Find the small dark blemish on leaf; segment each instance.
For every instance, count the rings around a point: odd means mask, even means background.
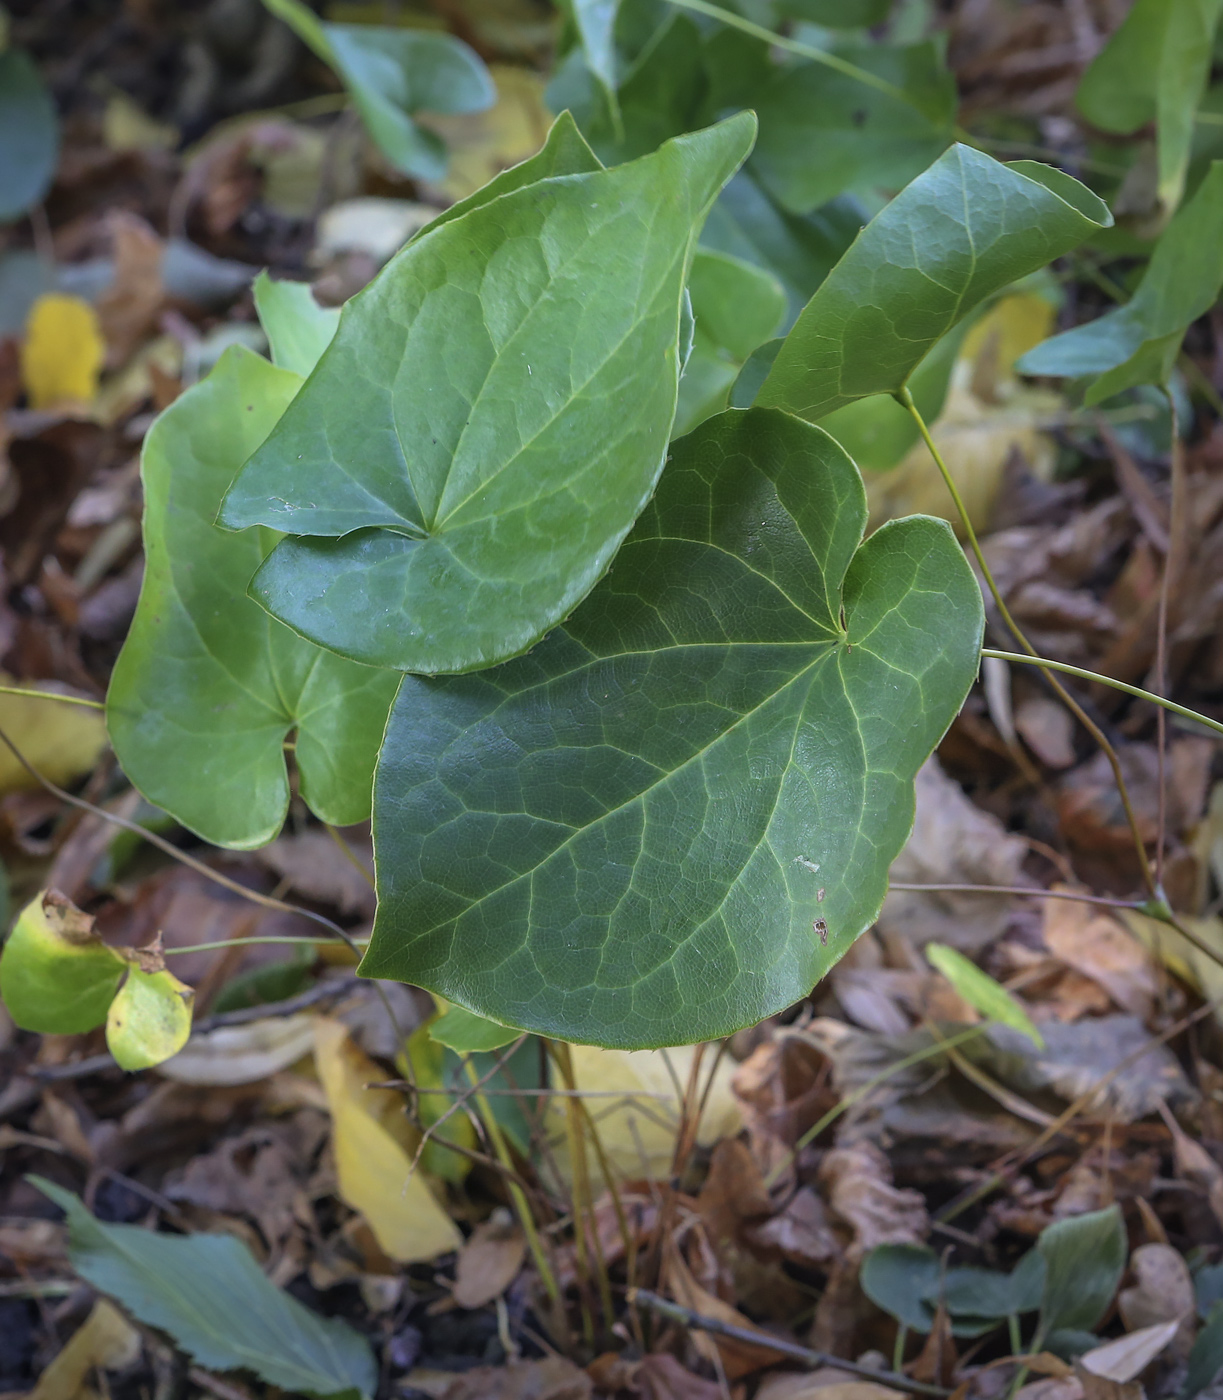
[[[819,935],[821,946],[826,946],[828,939],[828,927],[826,921],[822,919],[816,919],[813,923],[813,931]]]

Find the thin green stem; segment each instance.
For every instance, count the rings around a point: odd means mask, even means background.
[[[908,388],[904,387],[893,396],[911,415],[940,473],[956,507],[967,540],[1000,614],[1016,641],[1041,669],[1047,682],[1106,754],[1130,828],[1143,880],[1154,899],[1162,902],[1163,897],[1147,854],[1145,844],[1117,753],[1105,734],[1054,675],[1049,665],[1038,654],[1010,613],[986,560],[963,499],[920,411],[917,407]]]
[[[1146,909],[1145,901],[1126,900],[1074,891],[1056,891],[1033,887],[958,883],[928,883],[889,881],[889,889],[907,892],[927,892],[998,895],[1057,899],[1115,908]]]
[[[320,945],[340,941],[338,937],[315,938],[290,936],[252,935],[252,936],[163,949],[163,955],[168,956],[211,951],[261,944],[277,944],[294,945],[299,947]],[[352,938],[349,946],[364,947],[368,942],[368,938]]]
[[[667,0],[674,6],[712,18],[781,49],[823,65],[866,86],[873,88],[920,111],[919,107],[903,89],[837,55],[776,33],[708,0]]]
[[[1223,723],[1185,706],[1147,690],[1083,668],[1045,658],[987,648],[983,648],[981,655],[1057,671],[1112,688],[1153,704],[1223,735]]]
[[[0,694],[5,694],[29,698],[52,700],[74,705],[101,710],[105,708],[104,703],[88,698],[16,686],[0,685]]]
[[[557,1306],[561,1306],[561,1293],[554,1273],[542,1244],[526,1194],[515,1178],[512,1157],[498,1121],[484,1093],[474,1065],[469,1056],[463,1056],[463,1064],[481,1114],[482,1121],[490,1139],[497,1159],[507,1171],[506,1185],[523,1228],[534,1263],[550,1299]]]

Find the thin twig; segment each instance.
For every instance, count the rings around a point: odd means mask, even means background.
[[[1124,900],[1112,897],[1095,895],[1074,891],[1050,890],[1038,887],[941,883],[922,883],[889,881],[889,889],[910,892],[933,892],[996,895],[1058,899],[1115,908],[1146,909],[1146,901]]]
[[[948,1389],[914,1380],[898,1372],[873,1369],[828,1353],[804,1347],[754,1328],[744,1328],[691,1310],[645,1289],[628,1290],[628,1300],[689,1328],[721,1336],[779,1354],[804,1363],[811,1368],[830,1366],[857,1376],[913,1394],[945,1398],[953,1393]]]

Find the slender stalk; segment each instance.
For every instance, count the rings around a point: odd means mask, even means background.
[[[16,686],[0,685],[0,694],[4,694],[28,698],[45,699],[100,710],[105,708],[104,703],[88,698]]]
[[[669,0],[675,7],[698,13],[717,20],[780,49],[811,60],[919,110],[918,106],[903,89],[837,55],[779,34],[707,0]]]
[[[1057,891],[1031,887],[942,883],[917,883],[889,881],[889,889],[910,892],[938,892],[972,894],[986,894],[1063,900],[1115,908],[1147,909],[1146,902],[1119,899],[1073,891]]]
[[[252,935],[244,937],[177,947],[168,947],[161,950],[164,956],[171,956],[265,944],[275,944],[294,945],[298,947],[312,946],[337,941],[332,938],[308,938],[292,936]],[[351,943],[358,948],[362,948],[369,942],[368,938],[353,938]]]
[[[1155,900],[1164,903],[1164,897],[1152,868],[1117,753],[1105,734],[1064,686],[1053,675],[1049,666],[1037,653],[1010,613],[986,560],[962,497],[920,411],[917,407],[908,388],[904,387],[893,396],[911,415],[940,473],[956,507],[968,542],[1001,616],[1019,645],[1041,668],[1047,682],[1086,729],[1106,756],[1113,774],[1131,831],[1144,882]]]
[[[523,1228],[534,1263],[550,1299],[559,1308],[562,1302],[559,1286],[543,1247],[528,1200],[516,1178],[512,1158],[502,1132],[487,1098],[480,1087],[480,1082],[470,1056],[463,1056],[465,1071],[471,1084],[482,1119],[498,1160],[506,1170],[506,1185]]]
[[[1165,695],[1169,687],[1167,643],[1168,615],[1171,598],[1179,583],[1184,560],[1188,523],[1188,506],[1183,455],[1180,444],[1178,414],[1174,394],[1165,386],[1170,415],[1171,437],[1170,483],[1171,489],[1167,551],[1164,556],[1158,604],[1155,685],[1161,697]],[[1162,889],[1166,838],[1167,798],[1166,773],[1167,728],[1164,710],[1161,706],[1156,712],[1157,734],[1157,773],[1158,807],[1155,869],[1157,883]]]
[[[1109,687],[1146,701],[1223,735],[1223,723],[1153,692],[1077,666],[1040,657],[1003,651],[990,648],[982,648],[982,655],[1060,672]]]

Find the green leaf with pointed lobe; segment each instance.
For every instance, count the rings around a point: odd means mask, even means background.
[[[944,62],[941,43],[930,41],[908,46],[867,45],[835,48],[836,54],[896,88],[895,96],[817,63],[793,64],[779,70],[752,102],[760,121],[760,136],[750,165],[761,181],[785,208],[802,215],[846,192],[900,187],[924,170],[952,142],[957,102],[955,81]]]
[[[107,699],[107,725],[117,756],[129,778],[149,800],[214,844],[248,849],[270,841],[282,825],[290,797],[283,742],[294,728],[302,797],[321,818],[339,825],[360,821],[370,812],[373,764],[399,676],[344,660],[296,636],[246,596],[247,582],[278,537],[267,530],[234,534],[213,524],[222,495],[242,462],[262,441],[303,381],[240,346],[227,350],[210,375],[163,412],[146,437],[143,458],[146,571],[135,618],[114,671]]]
[[[403,173],[422,179],[441,179],[447,168],[446,150],[438,135],[417,125],[412,116],[420,110],[448,114],[479,112],[493,106],[497,91],[485,66],[470,47],[449,34],[400,28],[323,23],[301,0],[263,0],[267,8],[293,30],[322,61],[334,69],[344,83],[373,141],[390,163]]]
[[[522,652],[571,611],[601,575],[658,481],[676,405],[680,304],[693,245],[708,207],[749,150],[756,123],[747,113],[668,143],[656,154],[617,169],[558,177],[511,192],[412,242],[345,308],[337,334],[306,387],[239,475],[220,516],[231,529],[261,523],[300,535],[274,550],[251,583],[251,595],[301,634],[354,660],[422,673],[458,672],[490,665]]]
[[[18,1027],[46,1034],[74,1034],[87,1032],[102,1024],[128,965],[119,952],[104,943],[93,927],[93,920],[55,891],[42,891],[23,909],[0,954],[0,997]]]
[[[876,917],[889,867],[912,826],[915,774],[958,710],[976,672],[983,619],[980,591],[947,525],[921,516],[885,526],[863,543],[866,497],[855,465],[823,431],[776,411],[724,412],[672,446],[670,467],[605,579],[568,621],[528,656],[474,676],[406,679],[389,722],[374,789],[379,910],[363,973],[415,982],[494,1020],[566,1039],[622,1047],[691,1043],[752,1023],[801,998]]]
[[[1084,401],[1091,406],[1138,384],[1167,384],[1188,326],[1212,307],[1223,285],[1223,162],[1214,162],[1195,194],[1176,214],[1158,242],[1139,288],[1126,305],[1041,343],[1021,357],[1016,366],[1022,373],[1090,379]]]
[[[755,402],[783,408],[813,421],[858,398],[901,390],[937,341],[991,293],[1048,263],[1112,221],[1106,205],[1082,185],[1065,174],[1028,161],[1004,165],[968,147],[956,145],[898,195],[861,233],[807,305],[779,352]]]
[[[273,281],[265,270],[256,277],[253,288],[256,311],[267,336],[274,364],[304,378],[309,375],[333,337],[339,321],[339,309],[320,307],[307,283],[284,280]]]
[[[1083,75],[1075,100],[1084,117],[1102,130],[1129,135],[1154,120],[1157,130],[1158,195],[1166,210],[1173,211],[1181,200],[1193,142],[1194,118],[1210,78],[1212,47],[1223,6],[1223,0],[1136,0],[1126,18]]]

